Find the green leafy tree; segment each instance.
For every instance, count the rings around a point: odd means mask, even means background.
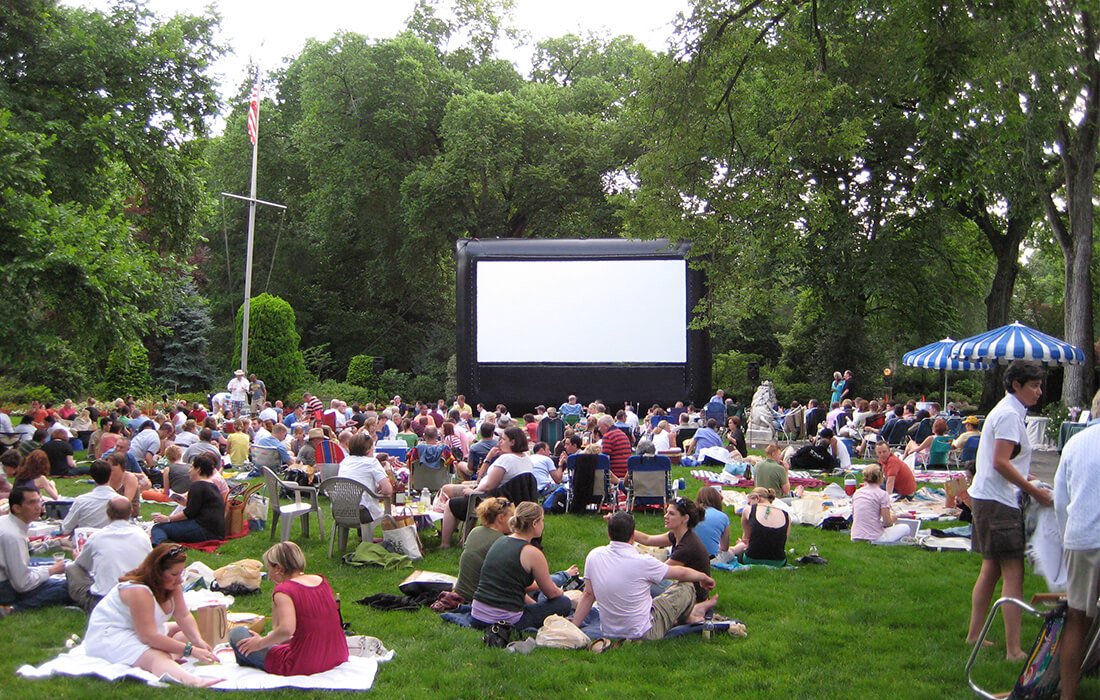
[[[347,383],[365,387],[373,387],[377,385],[378,381],[378,377],[374,371],[374,357],[367,355],[356,355],[352,357],[347,370],[346,379]]]
[[[104,379],[106,388],[112,395],[119,396],[133,395],[138,397],[147,396],[152,392],[148,351],[140,342],[128,342],[120,344],[109,354]]]
[[[300,337],[297,331],[294,309],[284,300],[266,293],[253,298],[250,305],[248,373],[254,373],[266,383],[270,400],[287,398],[292,390],[301,386],[306,376],[304,361],[299,347]],[[241,344],[241,328],[243,320],[243,304],[237,312],[236,356],[240,356]]]

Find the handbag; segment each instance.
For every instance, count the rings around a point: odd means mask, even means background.
[[[392,516],[385,516],[382,521],[383,546],[397,553],[406,555],[410,560],[418,560],[423,558],[422,547],[416,527],[411,518],[404,517],[399,519]]]
[[[200,635],[204,641],[212,647],[226,642],[228,638],[228,631],[229,627],[226,606],[219,604],[205,605],[192,611]]]
[[[227,537],[235,537],[248,529],[245,510],[251,496],[264,486],[263,482],[243,488],[234,487],[226,501],[226,511],[225,516]]]

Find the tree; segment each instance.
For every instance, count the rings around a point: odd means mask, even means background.
[[[118,345],[109,355],[104,379],[106,388],[110,394],[121,397],[132,395],[138,397],[147,396],[151,393],[152,385],[149,373],[149,363],[148,350],[139,342],[125,342]]]
[[[0,322],[0,371],[28,379],[61,358],[80,357],[88,372],[100,369],[112,348],[145,336],[156,326],[158,310],[167,305],[158,277],[184,269],[198,234],[196,223],[206,212],[198,155],[206,119],[215,115],[218,104],[214,82],[205,72],[221,50],[211,38],[218,22],[214,15],[156,18],[139,2],[122,3],[109,14],[60,5],[54,0],[22,0],[4,5],[0,46],[0,257],[6,262],[0,270],[8,311]],[[50,372],[69,388],[81,381]]]
[[[254,373],[265,382],[270,400],[286,398],[293,389],[300,387],[306,376],[304,361],[299,347],[300,337],[296,329],[295,313],[292,307],[283,299],[265,293],[251,299],[250,308],[248,373]],[[237,329],[235,345],[236,355],[240,356],[243,303],[237,312]]]
[[[156,372],[157,380],[165,387],[172,387],[179,391],[200,391],[210,387],[213,371],[208,360],[209,335],[213,326],[207,302],[196,292],[193,284],[185,283],[178,296],[178,307],[167,319],[163,339],[160,343],[160,354]]]

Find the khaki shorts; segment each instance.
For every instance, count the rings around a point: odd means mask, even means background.
[[[1098,609],[1097,602],[1100,595],[1100,548],[1089,550],[1065,550],[1065,560],[1068,571],[1066,588],[1068,605],[1072,608],[1084,611],[1087,617],[1096,618]]]
[[[651,612],[652,627],[642,638],[648,640],[655,640],[662,639],[668,631],[680,623],[681,619],[685,618],[695,605],[695,589],[691,583],[675,582],[653,601]]]
[[[973,522],[971,550],[982,554],[983,558],[992,560],[1023,559],[1026,547],[1022,510],[991,500],[972,498]]]

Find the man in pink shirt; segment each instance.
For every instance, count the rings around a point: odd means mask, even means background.
[[[710,576],[684,566],[670,566],[648,555],[641,554],[633,547],[635,528],[634,517],[628,512],[616,512],[608,520],[609,545],[591,550],[586,559],[584,572],[586,580],[584,592],[577,606],[573,621],[580,628],[595,602],[599,603],[601,626],[605,636],[617,639],[660,640],[673,626],[702,621],[707,611],[717,604],[717,595],[695,604],[695,590],[691,583],[699,582],[706,591],[714,589],[715,583]],[[678,580],[655,599],[650,595],[651,585],[666,579]]]

